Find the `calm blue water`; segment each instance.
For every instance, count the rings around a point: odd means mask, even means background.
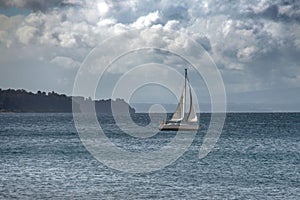
[[[221,136],[212,152],[202,160],[198,159],[198,151],[209,122],[209,114],[201,114],[202,129],[197,134],[193,143],[185,154],[174,163],[161,170],[144,174],[131,174],[111,169],[96,160],[83,146],[76,131],[71,114],[0,114],[0,199],[9,199],[13,198],[26,199],[46,198],[61,199],[69,198],[88,199],[225,199],[300,199],[300,113],[276,113],[272,114],[228,114],[224,128]],[[175,133],[159,134],[145,140],[133,138],[121,132],[114,124],[111,116],[100,116],[99,119],[102,125],[106,127],[106,135],[119,146],[132,150],[148,149],[147,151],[158,149],[170,141]],[[141,124],[149,118],[144,114],[138,114],[134,117],[136,122]]]

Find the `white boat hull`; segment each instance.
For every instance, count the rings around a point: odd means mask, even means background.
[[[164,123],[159,126],[159,130],[164,131],[164,130],[173,131],[194,131],[199,129],[200,128],[198,124],[191,124],[179,123],[181,124],[177,123]]]

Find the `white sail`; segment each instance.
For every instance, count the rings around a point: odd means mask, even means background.
[[[198,121],[197,114],[196,114],[194,106],[193,107],[192,93],[190,85],[189,85],[190,101],[190,109],[187,119],[188,122],[196,122]]]
[[[184,111],[185,105],[185,99],[186,93],[186,89],[184,86],[183,90],[180,100],[177,106],[176,110],[173,115],[171,119],[169,120],[172,122],[178,122],[183,120],[184,118],[185,109]]]

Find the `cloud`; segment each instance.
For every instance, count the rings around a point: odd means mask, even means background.
[[[298,67],[300,50],[300,4],[295,1],[262,1],[258,0],[250,1],[210,0],[196,1],[171,0],[155,1],[146,0],[100,1],[56,0],[52,1],[44,0],[18,0],[8,1],[0,0],[0,7],[15,7],[33,10],[29,15],[8,17],[0,14],[0,47],[7,51],[13,48],[31,47],[36,46],[47,50],[46,62],[66,68],[71,68],[78,65],[93,48],[104,40],[127,30],[143,29],[141,36],[146,38],[150,42],[154,42],[170,45],[181,38],[176,38],[172,41],[165,40],[159,36],[162,31],[171,32],[179,31],[189,36],[209,52],[213,59],[217,64],[228,83],[232,84],[232,88],[248,89],[267,88],[280,84],[290,87],[300,84]],[[177,64],[171,60],[165,60],[166,63]],[[297,76],[290,76],[290,71],[297,74]],[[232,80],[237,73],[239,78]],[[189,48],[188,43],[182,48]]]
[[[59,0],[9,0],[11,1],[4,0],[0,0],[0,7],[14,7],[28,9],[35,11],[45,11],[52,8],[59,7],[63,7],[68,6],[75,5],[75,2],[73,1]]]
[[[171,20],[177,20],[175,21],[185,22],[189,21],[190,17],[188,12],[188,8],[187,5],[183,4],[183,5],[170,4],[166,6],[162,9],[162,17],[163,23],[165,23]]]
[[[160,17],[158,11],[150,13],[146,16],[142,16],[137,19],[137,20],[131,25],[135,28],[139,29],[149,27],[156,23]]]
[[[61,66],[67,69],[71,69],[78,68],[80,66],[80,62],[76,61],[75,62],[72,58],[68,57],[58,56],[54,58],[51,61],[51,63],[55,64],[59,66]]]
[[[38,32],[38,29],[34,27],[30,26],[22,26],[24,27],[20,27],[16,32],[16,36],[18,37],[19,41],[23,43],[23,44],[27,44],[31,43],[33,39],[34,39]]]
[[[251,61],[255,55],[256,52],[257,54],[257,48],[254,46],[249,46],[251,47],[247,47],[243,49],[239,49],[237,53],[237,58],[242,61]]]
[[[180,30],[180,22],[176,20],[170,20],[164,25],[164,29],[170,31]]]

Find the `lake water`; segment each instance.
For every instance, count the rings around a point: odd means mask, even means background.
[[[300,113],[252,113],[236,114],[232,113],[227,115],[224,129],[217,143],[208,156],[203,159],[198,158],[199,150],[206,132],[210,117],[210,114],[201,114],[201,128],[192,144],[180,158],[170,165],[158,171],[137,174],[123,172],[109,168],[94,158],[85,148],[81,142],[74,124],[72,114],[0,114],[0,199],[9,199],[13,198],[26,199],[43,199],[47,198],[60,199],[198,199],[300,199]],[[119,146],[132,151],[149,151],[160,149],[174,137],[176,133],[160,133],[144,140],[134,138],[124,133],[114,125],[111,116],[103,115],[98,117],[106,131],[106,135]],[[147,114],[136,114],[135,121],[141,124],[149,119]]]

